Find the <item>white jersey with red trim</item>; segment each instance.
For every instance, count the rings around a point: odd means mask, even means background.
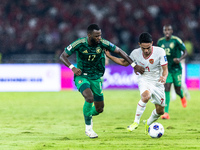
[[[139,81],[142,80],[144,80],[148,82],[158,82],[159,79],[162,74],[162,66],[163,66],[168,64],[165,51],[163,48],[155,46],[152,46],[152,52],[149,56],[148,58],[145,58],[143,54],[143,52],[141,48],[135,49],[131,52],[130,57],[131,59],[139,65],[145,68],[145,72],[141,75],[139,77]]]

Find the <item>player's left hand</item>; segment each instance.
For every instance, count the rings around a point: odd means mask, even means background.
[[[166,82],[166,77],[162,76],[159,77],[161,78],[157,81],[162,83],[165,84]]]
[[[174,58],[173,61],[177,64],[179,64],[180,63],[180,59],[178,58]]]

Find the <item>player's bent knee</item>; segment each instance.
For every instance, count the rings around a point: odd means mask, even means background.
[[[143,102],[146,103],[150,100],[151,96],[143,96],[142,99]]]
[[[163,111],[159,114],[162,115],[164,114],[164,111]]]
[[[146,90],[146,91],[142,93],[141,98],[141,100],[145,103],[147,103],[151,97],[151,95],[150,91]]]
[[[87,102],[92,103],[94,100],[93,96],[86,96],[85,99]]]
[[[96,110],[98,113],[102,113],[103,112],[103,108],[99,107],[100,108],[96,108]]]
[[[163,115],[164,114],[164,110],[158,110],[156,111],[158,115]]]

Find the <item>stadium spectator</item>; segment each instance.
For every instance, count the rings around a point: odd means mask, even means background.
[[[136,37],[142,32],[146,31],[152,34],[153,39],[157,41],[160,36],[162,35],[160,27],[168,23],[173,23],[174,28],[177,32],[177,35],[181,38],[185,37],[185,40],[190,39],[193,45],[195,54],[200,54],[199,48],[200,46],[200,30],[198,27],[200,23],[200,0],[194,0],[186,1],[182,0],[178,1],[170,0],[166,1],[144,0],[139,1],[123,0],[108,0],[110,1],[102,0],[100,1],[96,0],[88,2],[89,1],[70,0],[66,1],[62,0],[51,1],[43,0],[42,1],[36,0],[22,0],[18,1],[12,0],[0,1],[0,51],[2,54],[2,62],[6,62],[5,57],[14,54],[55,54],[55,49],[63,49],[66,42],[70,43],[85,34],[86,34],[84,30],[88,24],[97,23],[101,26],[104,31],[103,36],[107,37],[108,40],[119,46],[124,48],[127,53],[137,45],[137,41]]]

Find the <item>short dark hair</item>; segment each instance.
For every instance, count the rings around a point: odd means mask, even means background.
[[[89,25],[87,29],[87,33],[90,33],[94,30],[100,30],[99,26],[96,24],[92,24],[90,25]]]
[[[149,33],[145,32],[144,32],[140,34],[139,39],[139,43],[151,43],[152,41],[152,37]]]

